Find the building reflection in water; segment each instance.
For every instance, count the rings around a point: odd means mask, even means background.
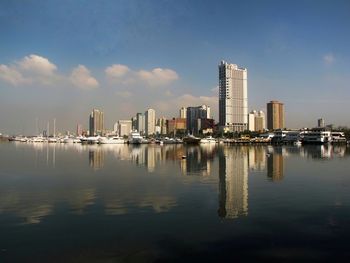
[[[186,147],[186,159],[182,161],[180,165],[182,172],[185,172],[186,175],[192,175],[209,176],[211,172],[211,163],[214,158],[214,154],[216,149],[215,145],[202,145],[200,146],[190,146]]]
[[[104,164],[104,152],[102,148],[101,147],[97,147],[93,149],[89,149],[89,161],[90,167],[96,170],[103,168]]]
[[[218,215],[223,218],[233,219],[242,216],[248,215],[248,152],[249,148],[245,147],[222,147],[219,151],[219,206]]]
[[[281,151],[283,149],[279,148],[274,149],[274,152],[269,154],[267,160],[267,176],[273,181],[280,181],[283,179],[284,175],[284,157]]]

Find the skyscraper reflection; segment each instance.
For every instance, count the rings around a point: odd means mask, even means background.
[[[89,152],[89,161],[90,167],[96,170],[99,169],[103,168],[104,164],[104,152],[102,148],[101,147],[97,147],[94,149],[90,149]]]
[[[283,179],[284,175],[284,158],[280,148],[276,148],[274,152],[270,154],[269,154],[267,162],[267,176],[273,181],[280,181]]]
[[[248,147],[222,147],[219,151],[219,206],[218,215],[223,218],[232,219],[248,215]]]

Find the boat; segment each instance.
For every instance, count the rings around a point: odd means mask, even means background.
[[[200,140],[201,145],[203,142],[204,144],[209,143],[216,143],[217,141],[211,136],[207,136],[209,137],[203,138]]]
[[[95,137],[96,136],[92,136],[88,137],[84,137],[80,138],[81,143],[85,143],[92,144],[97,143],[99,138],[100,138],[99,136]]]
[[[118,136],[115,136],[111,137],[101,137],[98,139],[98,143],[101,144],[124,144],[124,142],[125,142],[123,138]]]
[[[175,144],[176,142],[177,141],[173,138],[166,137],[163,139],[163,143],[166,144]]]
[[[294,140],[293,145],[299,146],[302,145],[302,142],[299,140],[295,141]]]
[[[331,131],[326,129],[327,128],[314,128],[304,133],[303,142],[303,144],[325,144],[330,143],[332,142],[332,138]]]
[[[199,144],[201,140],[202,139],[194,136],[195,135],[190,135],[190,134],[188,135],[183,138],[183,142],[187,144]]]
[[[34,136],[36,137],[32,137],[30,141],[34,143],[43,142],[44,142],[45,138],[44,140],[44,137],[40,136]]]
[[[144,141],[142,137],[138,131],[132,131],[129,136],[128,141],[129,144],[140,144]]]

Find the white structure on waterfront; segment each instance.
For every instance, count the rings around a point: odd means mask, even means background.
[[[219,66],[219,123],[221,127],[227,130],[232,131],[236,131],[240,132],[248,129],[248,106],[247,83],[247,68],[240,68],[235,64],[230,64],[222,60]]]
[[[155,126],[156,122],[155,111],[154,109],[148,109],[145,113],[145,131],[147,136],[149,136],[155,134]]]

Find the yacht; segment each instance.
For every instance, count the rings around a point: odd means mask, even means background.
[[[207,136],[209,137],[203,138],[200,140],[201,145],[203,143],[216,143],[217,141],[211,136]]]
[[[183,138],[183,142],[187,144],[199,144],[201,140],[202,139],[194,136],[195,135],[190,135],[190,134],[188,135]]]
[[[142,137],[138,131],[132,131],[129,136],[128,141],[129,144],[141,144],[143,142],[143,138]]]
[[[175,144],[176,142],[177,141],[173,138],[166,137],[163,139],[163,143],[166,144]]]
[[[98,139],[98,143],[101,144],[124,144],[124,139],[122,137],[114,136],[112,137],[101,137]]]
[[[80,138],[81,143],[84,143],[93,144],[97,143],[99,138],[100,138],[100,136],[94,137],[96,136],[92,136],[88,137],[84,137]]]

